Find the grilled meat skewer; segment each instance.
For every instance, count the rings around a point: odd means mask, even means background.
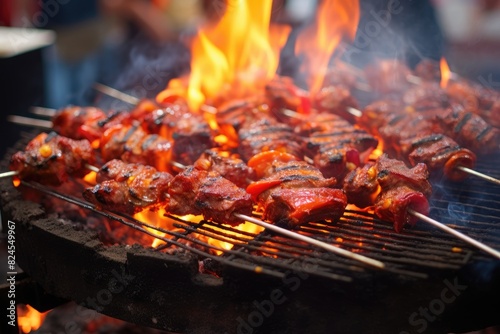
[[[17,172],[17,174],[22,180],[39,182],[43,184],[58,186],[64,183],[71,177],[79,178],[85,176],[89,171],[87,166],[95,163],[96,158],[92,147],[89,141],[85,140],[73,140],[59,135],[54,132],[49,133],[41,133],[31,140],[27,145],[24,151],[17,152],[11,157],[9,169]]]
[[[97,184],[94,187],[88,188],[83,192],[83,197],[88,201],[102,208],[131,215],[146,209],[154,211],[158,209],[168,198],[167,192],[169,183],[174,177],[167,172],[161,172],[150,166],[133,163],[126,163],[120,160],[113,159],[102,166],[97,174],[96,179]]]
[[[279,224],[285,224],[292,227],[308,222],[325,219],[336,221],[341,217],[347,204],[347,198],[342,190],[334,188],[337,181],[333,178],[325,178],[317,168],[303,161],[298,161],[283,153],[274,151],[268,151],[257,155],[249,161],[249,167],[256,167],[264,172],[261,179],[252,183],[247,187],[247,191],[258,204],[259,208],[263,211],[263,218]]]

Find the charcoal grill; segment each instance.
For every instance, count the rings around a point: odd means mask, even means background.
[[[104,314],[148,327],[183,333],[321,333],[325,332],[420,333],[466,332],[499,324],[500,298],[500,262],[455,238],[420,222],[414,228],[395,234],[390,222],[381,221],[369,213],[348,209],[338,223],[321,222],[305,224],[298,229],[301,233],[384,262],[386,270],[373,269],[300,242],[265,231],[260,233],[241,232],[231,227],[207,221],[195,223],[175,218],[175,231],[164,231],[168,242],[154,249],[138,245],[105,245],[96,233],[75,222],[46,212],[39,204],[25,200],[8,179],[2,179],[1,186],[2,224],[10,220],[16,223],[16,258],[22,269],[50,295],[67,300],[71,300]],[[431,216],[496,249],[500,249],[500,198],[498,187],[472,177],[460,184],[444,182],[435,186],[431,200]],[[500,157],[481,158],[477,170],[499,178]],[[211,246],[195,235],[218,239],[233,245],[229,250]],[[121,217],[122,222],[134,229],[142,229],[131,218]]]

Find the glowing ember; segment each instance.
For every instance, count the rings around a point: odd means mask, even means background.
[[[21,333],[29,333],[36,330],[40,328],[46,316],[49,311],[41,313],[32,307],[28,305],[18,305],[17,311],[18,315],[18,325]]]
[[[445,58],[441,58],[440,62],[441,80],[440,85],[443,89],[447,87],[449,80],[451,76],[451,72],[447,62]]]
[[[275,76],[279,61],[279,52],[286,41],[291,29],[287,26],[270,26],[272,0],[236,0],[231,2],[223,16],[217,24],[204,26],[193,41],[191,47],[192,55],[191,72],[187,80],[183,78],[171,80],[167,89],[157,95],[157,101],[162,102],[170,95],[181,95],[186,99],[193,110],[198,110],[200,106],[208,100],[215,100],[228,93],[233,97],[244,97],[261,90],[267,81]]]
[[[326,70],[334,51],[345,35],[353,39],[356,33],[360,16],[359,1],[345,0],[323,0],[319,6],[316,19],[312,25],[307,28],[298,36],[295,51],[297,55],[305,57],[302,70],[307,77],[306,81],[309,86],[310,91],[315,92],[321,88]]]

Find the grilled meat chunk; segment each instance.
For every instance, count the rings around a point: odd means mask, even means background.
[[[431,184],[428,180],[429,173],[425,164],[419,164],[413,168],[409,168],[401,161],[394,159],[390,159],[385,153],[379,157],[375,163],[365,165],[349,173],[344,184],[344,190],[350,203],[354,204],[361,208],[372,207],[375,213],[379,218],[388,220],[393,222],[395,231],[400,232],[406,224],[412,225],[417,221],[414,217],[408,213],[408,209],[412,209],[423,214],[427,215],[429,211],[429,206],[427,198],[431,194],[432,190]]]
[[[173,214],[180,215],[185,215],[189,214],[198,215],[202,215],[206,219],[228,224],[235,225],[242,223],[240,219],[234,216],[234,212],[247,215],[251,215],[253,207],[251,197],[244,189],[240,188],[214,171],[209,171],[190,166],[174,177],[168,190],[169,200],[166,205],[166,211]]]
[[[248,122],[243,125],[238,132],[239,142],[238,152],[245,162],[260,152],[275,150],[289,153],[298,157],[303,157],[302,143],[299,136],[295,135],[293,128],[285,124],[279,122],[269,117],[267,117],[255,122]]]
[[[360,208],[365,208],[373,205],[373,201],[380,187],[377,178],[377,172],[375,163],[370,162],[349,172],[343,180],[343,189],[346,194],[349,203],[353,204]]]
[[[398,187],[403,185],[422,192],[426,196],[430,196],[432,192],[432,187],[429,181],[429,173],[426,165],[422,163],[418,163],[412,168],[408,168],[403,161],[389,158],[387,154],[383,154],[377,159],[375,167],[377,171],[377,180],[383,190]]]
[[[443,175],[448,179],[454,181],[464,180],[468,175],[455,167],[461,166],[470,168],[474,167],[476,160],[476,155],[469,150],[461,147],[454,141],[450,138],[441,134],[431,134],[429,135],[419,136],[401,141],[402,152],[410,152],[407,156],[409,162],[413,165],[420,163],[425,163],[430,171],[437,177]]]
[[[98,183],[93,187],[87,188],[83,193],[83,197],[90,202],[102,209],[129,214],[134,214],[147,209],[154,211],[158,209],[168,198],[167,192],[169,183],[174,177],[167,172],[161,172],[150,166],[132,163],[126,163],[120,160],[111,160],[102,167],[99,172],[96,179]]]
[[[351,123],[356,123],[356,118],[348,110],[349,106],[358,110],[359,104],[351,94],[349,89],[347,87],[340,85],[331,85],[323,88],[313,97],[313,105],[318,111],[334,114],[339,116]]]
[[[404,185],[399,185],[381,192],[376,200],[374,208],[375,214],[382,219],[383,219],[393,222],[394,230],[397,232],[401,232],[404,226],[408,225],[412,226],[416,223],[418,219],[408,213],[408,209],[412,209],[427,216],[430,210],[428,201],[424,194]]]
[[[279,224],[287,224],[292,227],[311,221],[325,219],[337,220],[343,213],[348,200],[342,190],[332,188],[336,183],[335,178],[324,178],[321,172],[315,167],[310,165],[303,161],[269,161],[273,165],[266,170],[269,174],[262,179],[250,184],[247,189],[263,212],[263,217]]]
[[[131,126],[123,125],[117,125],[107,129],[102,137],[100,151],[105,162],[114,159],[121,159],[130,163],[135,163],[153,166],[160,171],[166,171],[170,170],[169,161],[172,161],[171,157],[172,151],[172,145],[170,141],[157,135],[153,135],[147,134],[137,123]]]
[[[474,113],[468,111],[460,105],[454,105],[453,107],[445,109],[440,113],[436,114],[436,119],[441,126],[445,134],[455,139],[461,145],[479,154],[492,153],[498,152],[500,148],[500,131],[489,124],[480,116]]]
[[[256,180],[256,172],[239,158],[229,156],[229,157],[221,155],[220,153],[212,150],[206,150],[194,164],[199,169],[212,170],[218,173],[225,178],[234,183],[239,187],[246,188],[250,182]]]
[[[65,182],[71,177],[84,177],[89,171],[86,165],[92,165],[96,162],[94,152],[89,141],[84,139],[80,140],[74,140],[59,135],[54,132],[39,134],[28,143],[24,151],[19,151],[12,156],[10,162],[10,170],[17,171],[20,178],[27,181],[35,181],[44,184],[58,186]]]

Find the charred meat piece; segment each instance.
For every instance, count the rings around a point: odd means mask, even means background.
[[[429,173],[426,165],[422,163],[417,164],[412,168],[408,168],[403,161],[389,158],[386,154],[382,154],[377,160],[375,167],[377,171],[377,180],[383,190],[398,187],[402,185],[409,187],[423,193],[426,196],[430,196],[432,192],[432,187],[429,181]]]
[[[384,150],[399,157],[414,166],[419,163],[425,163],[429,171],[434,175],[443,175],[449,179],[455,181],[460,181],[468,175],[455,167],[460,166],[473,168],[476,160],[475,154],[469,150],[460,146],[451,138],[443,134],[441,127],[437,122],[432,120],[417,112],[409,112],[407,113],[391,113],[385,114],[377,124],[385,124],[378,129],[378,135],[384,140]]]
[[[132,125],[117,125],[106,130],[101,140],[101,154],[105,162],[114,159],[121,159],[130,163],[136,163],[153,166],[160,171],[168,171],[170,168],[169,162],[172,161],[171,156],[171,151],[172,145],[170,141],[157,135],[147,134],[137,123]]]
[[[344,188],[349,202],[354,204],[361,208],[372,207],[376,215],[380,218],[393,222],[395,231],[400,232],[406,224],[413,225],[417,220],[407,212],[409,208],[421,213],[427,215],[429,211],[429,206],[427,198],[431,194],[432,190],[431,184],[428,180],[429,173],[425,164],[419,164],[413,168],[409,168],[401,161],[394,159],[390,159],[385,153],[379,157],[375,163],[368,164],[349,173],[344,183]]]
[[[57,186],[62,184],[71,177],[79,178],[85,176],[89,171],[86,165],[92,165],[96,162],[94,152],[89,141],[84,139],[80,140],[74,140],[51,132],[50,134],[42,133],[38,135],[28,143],[24,151],[20,151],[14,154],[11,158],[9,169],[14,171],[18,171],[18,176],[22,179],[28,181],[35,181],[44,184]]]
[[[279,224],[286,224],[291,227],[311,221],[325,219],[337,220],[343,213],[348,200],[342,190],[332,188],[336,183],[335,178],[324,178],[319,170],[303,161],[290,161],[286,162],[274,161],[268,171],[268,175],[260,180],[252,183],[247,187],[247,191],[258,204],[263,211],[263,217]]]
[[[425,81],[436,82],[441,82],[441,71],[439,62],[435,60],[431,59],[423,59],[416,65],[414,71],[415,75],[419,77]]]
[[[94,204],[99,208],[131,215],[147,209],[154,211],[160,208],[168,198],[167,192],[169,183],[174,177],[167,172],[161,172],[150,166],[131,163],[126,163],[120,160],[111,160],[102,167],[99,172],[97,178],[98,183],[94,187],[88,188],[83,192],[83,197],[88,201]]]
[[[313,98],[313,106],[318,110],[322,112],[331,113],[339,116],[351,123],[356,123],[356,118],[348,110],[349,107],[359,109],[359,105],[352,95],[347,87],[339,85],[332,85],[322,88]]]
[[[330,114],[318,114],[310,116],[310,120],[304,122],[299,129],[300,133],[309,137],[306,141],[307,148],[307,152],[315,152],[317,149],[331,144],[336,145],[340,145],[353,148],[362,153],[375,149],[378,144],[378,140],[366,131],[351,124],[339,116]]]
[[[100,108],[90,107],[69,106],[57,112],[57,115],[52,118],[52,127],[54,131],[65,137],[76,139],[86,139],[91,142],[101,137],[103,131],[99,123],[102,120],[106,119],[106,114]]]
[[[361,117],[357,120],[357,124],[375,135],[379,135],[378,129],[385,125],[389,120],[388,119],[405,112],[405,107],[403,103],[397,100],[380,100],[371,103],[364,108]]]
[[[193,214],[194,215],[202,215],[206,219],[221,223],[237,225],[243,222],[233,214],[236,213],[251,215],[253,207],[251,196],[244,189],[240,188],[214,171],[208,171],[191,166],[180,173],[170,182],[170,186],[168,191],[169,199],[166,206],[166,211],[172,214],[181,215]]]
[[[412,72],[405,63],[396,59],[382,59],[374,62],[365,67],[364,71],[367,80],[373,90],[379,93],[389,95],[394,93],[398,95],[407,89],[410,85],[408,78],[412,73]]]
[[[402,150],[410,152],[407,156],[410,163],[413,165],[420,163],[425,163],[430,171],[435,175],[443,175],[450,180],[455,181],[459,181],[469,176],[465,173],[455,167],[461,166],[469,168],[473,168],[476,161],[476,155],[468,149],[463,148],[450,138],[441,134],[432,134],[430,135],[419,136],[409,139],[403,140],[401,143]]]
[[[348,199],[348,203],[353,204],[360,208],[365,208],[373,205],[374,198],[377,194],[380,187],[377,178],[377,171],[375,163],[370,162],[349,172],[343,180],[343,189]]]
[[[445,134],[455,139],[461,145],[479,154],[499,152],[500,146],[500,131],[489,124],[480,116],[471,112],[465,111],[467,110],[458,104],[450,108],[446,109],[441,113],[436,114],[436,118],[443,130]]]
[[[326,220],[336,221],[343,215],[347,202],[347,197],[341,189],[326,188],[295,189],[279,188],[271,192],[269,197],[265,203],[264,213],[263,217],[278,224],[285,223],[292,228],[307,222]]]
[[[445,90],[443,90],[437,82],[425,82],[419,85],[415,85],[411,87],[404,93],[403,98],[404,103],[408,106],[411,106],[414,110],[422,112],[427,112],[425,111],[440,109],[448,107],[450,104],[450,100],[448,95]]]
[[[295,134],[293,128],[285,124],[278,122],[271,117],[267,117],[253,123],[247,122],[243,126],[238,132],[239,142],[238,152],[244,161],[247,161],[260,152],[275,150],[289,153],[298,157],[303,157],[303,146],[300,137]]]
[[[218,152],[211,150],[206,150],[194,164],[199,169],[203,169],[208,171],[212,170],[218,173],[225,178],[234,183],[239,187],[246,188],[250,182],[256,180],[256,172],[240,159],[232,156],[225,156]]]
[[[309,122],[308,120],[297,130],[304,134],[308,134],[308,138],[305,141],[305,149],[306,155],[314,161],[315,166],[319,168],[325,177],[334,177],[338,180],[342,180],[346,173],[360,165],[361,161],[361,154],[366,153],[376,148],[378,144],[378,140],[364,130],[356,127],[337,115],[324,114],[311,115]]]
[[[408,213],[408,209],[412,209],[427,216],[430,210],[428,201],[424,194],[404,185],[400,185],[381,192],[376,200],[374,210],[376,215],[382,219],[390,221],[394,223],[394,228],[396,232],[401,232],[406,224],[412,226],[417,222],[417,218]]]
[[[311,105],[310,97],[308,92],[298,87],[294,84],[293,79],[289,77],[281,76],[282,77],[277,77],[267,83],[265,89],[266,97],[271,108],[272,109],[280,109],[285,108],[305,114],[310,113]]]
[[[236,148],[239,142],[238,136],[238,132],[244,124],[251,124],[263,118],[267,118],[268,116],[264,111],[260,109],[258,104],[247,100],[232,100],[220,106],[215,116],[215,119],[219,127],[219,131],[228,138],[228,146]]]

